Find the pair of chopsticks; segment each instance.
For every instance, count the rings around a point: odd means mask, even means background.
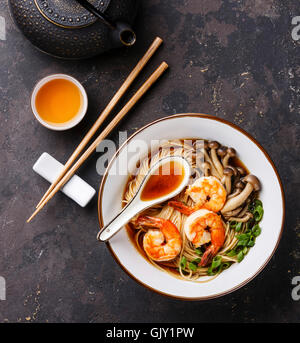
[[[30,222],[42,209],[48,202],[69,180],[73,176],[77,170],[93,152],[103,139],[105,139],[108,135],[149,89],[158,79],[168,67],[167,62],[162,62],[160,65],[131,98],[121,110],[107,126],[81,156],[73,166],[72,165],[86,146],[100,126],[104,121],[125,93],[142,70],[161,44],[163,39],[157,37],[149,48],[145,54],[132,71],[106,107],[100,115],[92,127],[75,150],[66,163],[63,169],[55,181],[50,186],[36,207],[36,209],[32,215],[28,218],[27,222]]]

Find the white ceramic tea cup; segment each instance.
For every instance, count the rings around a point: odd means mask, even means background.
[[[70,129],[77,125],[84,117],[87,111],[88,105],[88,98],[85,90],[81,83],[78,80],[71,76],[66,74],[54,74],[43,78],[36,84],[33,90],[31,97],[31,105],[32,111],[36,119],[45,127],[52,130],[60,131]],[[36,107],[36,98],[38,93],[43,86],[49,82],[58,79],[62,79],[67,80],[73,83],[78,89],[82,97],[81,102],[81,106],[76,116],[70,120],[66,122],[62,123],[51,123],[44,120],[40,115]]]

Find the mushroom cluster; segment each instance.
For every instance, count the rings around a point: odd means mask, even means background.
[[[248,211],[248,206],[251,200],[251,195],[256,191],[260,190],[260,183],[257,177],[250,174],[246,175],[246,171],[242,167],[233,165],[232,160],[236,155],[236,151],[234,148],[222,146],[216,141],[205,141],[201,148],[203,153],[204,161],[201,166],[202,171],[205,176],[215,176],[222,182],[227,192],[227,200],[221,212],[225,219],[230,221],[234,220],[238,222],[247,222],[253,215]]]

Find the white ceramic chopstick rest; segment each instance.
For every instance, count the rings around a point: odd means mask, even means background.
[[[61,190],[63,193],[73,200],[82,207],[85,207],[90,201],[96,193],[95,189],[82,179],[75,174],[65,185]],[[58,161],[50,155],[48,153],[44,152],[33,166],[33,170],[38,174],[44,178],[51,183],[54,182],[62,170],[64,165]]]

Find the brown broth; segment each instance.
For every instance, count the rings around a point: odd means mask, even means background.
[[[239,167],[243,168],[247,176],[248,173],[249,175],[250,173],[250,172],[243,162],[237,157],[233,157],[231,160],[231,165],[235,167]]]
[[[153,200],[161,197],[171,193],[178,188],[182,181],[185,175],[184,169],[181,163],[172,161],[168,163],[162,164],[149,178],[145,185],[141,194],[141,200],[146,201]]]

